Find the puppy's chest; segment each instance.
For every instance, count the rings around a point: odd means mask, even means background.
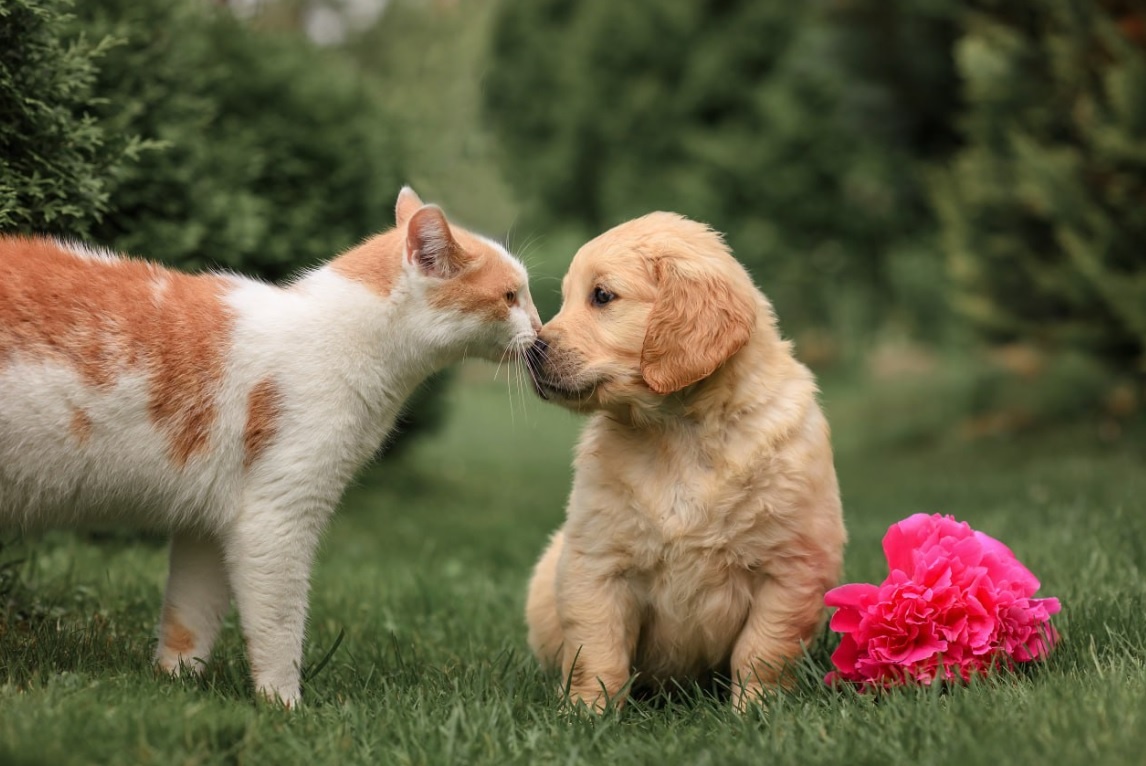
[[[762,576],[764,556],[759,537],[755,534],[757,518],[753,505],[728,486],[680,481],[659,485],[649,482],[629,485],[630,506],[621,511],[629,518],[629,528],[615,539],[625,541],[624,576],[648,617],[644,630],[652,640],[665,630],[678,637],[692,631],[740,624],[747,609],[754,583]],[[702,652],[706,664],[720,660],[727,638],[724,634],[705,637],[695,648],[713,644]]]
[[[728,480],[706,466],[676,467],[656,477],[641,470],[615,465],[603,487],[609,494],[607,515],[617,534],[613,537],[625,550],[629,571],[647,573],[653,576],[669,576],[708,567],[721,570],[753,570],[759,563],[761,555],[754,532],[761,519],[761,501],[742,483]]]

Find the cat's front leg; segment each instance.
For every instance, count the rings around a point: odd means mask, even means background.
[[[171,673],[178,673],[182,667],[200,673],[209,656],[230,602],[230,591],[221,547],[215,538],[188,532],[178,532],[173,536],[170,548],[169,572],[163,610],[158,630],[158,640],[155,659],[159,666]]]
[[[225,546],[228,571],[246,642],[255,690],[270,700],[277,700],[289,707],[296,705],[300,697],[300,670],[308,600],[309,576],[320,533],[328,514],[312,510],[304,511],[280,499],[275,501],[248,501],[240,517],[228,529]]]

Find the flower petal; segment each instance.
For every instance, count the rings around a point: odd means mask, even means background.
[[[825,605],[831,607],[863,607],[875,601],[879,589],[875,586],[867,583],[854,583],[843,585],[828,591],[824,597]]]

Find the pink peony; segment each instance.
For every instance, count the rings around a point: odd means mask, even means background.
[[[890,573],[881,585],[847,584],[827,592],[824,603],[837,608],[829,625],[843,637],[832,658],[836,668],[825,681],[845,680],[871,687],[883,687],[910,682],[965,681],[997,664],[1012,665],[1045,657],[1059,638],[1049,619],[1061,609],[1056,598],[1032,598],[1040,585],[1036,577],[1000,542],[948,516],[916,514],[890,527],[882,542]]]

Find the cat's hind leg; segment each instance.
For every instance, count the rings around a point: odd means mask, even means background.
[[[190,532],[176,532],[171,541],[169,572],[163,609],[158,631],[158,641],[155,658],[158,665],[169,672],[178,673],[182,667],[200,673],[209,656],[230,603],[231,594],[221,546],[214,538]]]

